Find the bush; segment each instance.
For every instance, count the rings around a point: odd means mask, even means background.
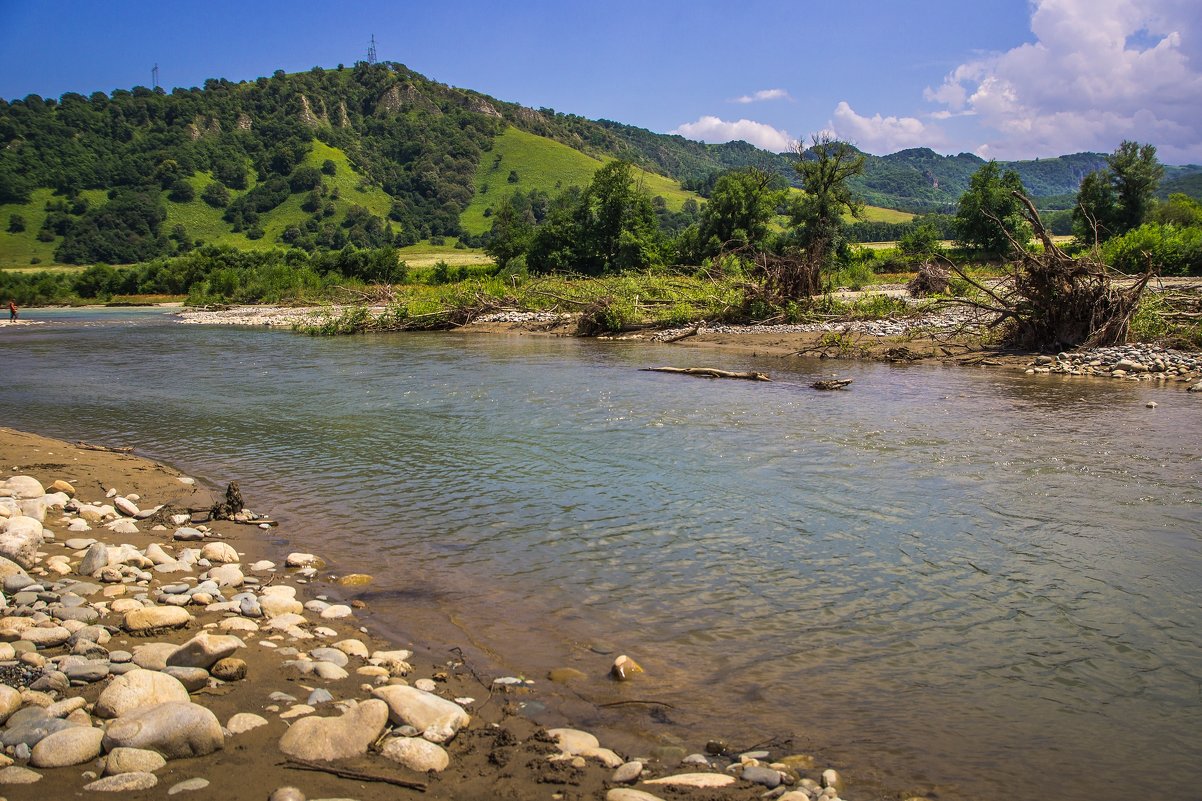
[[[195,190],[191,183],[185,179],[179,178],[172,183],[169,190],[168,197],[172,201],[178,203],[187,203],[193,201],[195,197]]]
[[[15,213],[10,215],[9,224],[7,229],[9,233],[20,233],[26,230],[26,223],[24,217]]]
[[[1103,245],[1103,259],[1109,266],[1126,273],[1142,273],[1149,265],[1163,275],[1202,275],[1202,227],[1180,227],[1175,225],[1145,224],[1119,237],[1114,238]]]
[[[210,206],[216,208],[223,208],[228,205],[230,199],[230,195],[226,186],[221,181],[213,181],[205,187],[201,194],[201,199]]]

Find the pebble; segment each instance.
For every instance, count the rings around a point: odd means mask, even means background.
[[[631,761],[625,763],[617,768],[612,775],[611,780],[615,783],[625,784],[635,782],[642,773],[644,766],[642,762],[638,761]]]
[[[234,714],[226,724],[226,728],[232,735],[238,735],[262,726],[268,725],[268,721],[264,718],[256,714],[246,712]]]
[[[445,749],[436,744],[420,738],[402,737],[395,737],[387,740],[381,749],[381,755],[417,772],[440,772],[449,766],[449,757]]]
[[[168,791],[168,795],[175,795],[182,792],[187,792],[201,790],[207,788],[210,783],[207,779],[198,777],[179,782],[171,787]]]

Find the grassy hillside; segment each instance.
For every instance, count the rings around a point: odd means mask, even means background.
[[[509,127],[493,140],[492,150],[484,154],[477,168],[475,179],[476,193],[460,217],[460,224],[467,233],[475,235],[488,231],[492,223],[485,215],[486,208],[493,208],[519,191],[525,193],[536,190],[554,195],[571,186],[585,187],[604,162],[552,139]],[[636,168],[636,173],[650,194],[664,197],[670,209],[679,210],[687,198],[701,199],[697,194],[683,190],[677,181]]]

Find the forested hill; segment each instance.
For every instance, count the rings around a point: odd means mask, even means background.
[[[499,197],[508,184],[562,189],[582,183],[579,175],[540,174],[566,165],[587,173],[608,158],[621,158],[673,180],[658,182],[670,205],[683,203],[681,186],[706,195],[720,171],[755,164],[795,180],[792,155],[769,153],[742,142],[708,145],[607,121],[593,121],[548,109],[534,110],[433,81],[396,63],[275,74],[244,83],[210,78],[202,88],[153,90],[144,87],[86,96],[70,93],[57,100],[32,96],[0,104],[0,245],[30,261],[127,263],[186,249],[200,242],[241,246],[292,245],[310,250],[404,244],[442,235],[478,240],[489,210],[473,200],[491,189]],[[870,204],[912,211],[948,210],[982,162],[972,155],[945,157],[919,148],[884,157],[871,156],[856,188]],[[1102,164],[1101,154],[1080,155],[1003,165],[1019,170],[1029,190],[1040,197],[1070,196],[1084,175]],[[554,158],[537,156],[529,147],[521,152],[523,174],[498,161],[494,146],[515,129],[561,149]]]

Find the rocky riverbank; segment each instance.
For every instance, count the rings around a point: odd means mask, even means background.
[[[208,520],[217,498],[191,478],[152,462],[0,428],[0,716],[0,792],[9,799],[62,798],[116,792],[132,800],[170,796],[237,799],[394,798],[405,793],[437,799],[594,799],[646,801],[685,793],[704,799],[838,799],[843,780],[809,755],[765,750],[739,753],[698,733],[697,754],[620,755],[580,729],[542,729],[518,714],[522,703],[538,697],[538,680],[486,675],[464,661],[374,640],[360,624],[356,590],[371,584],[368,574],[330,575],[319,555],[291,552],[273,523],[244,512],[231,520]],[[648,680],[626,656],[615,659],[614,680]]]
[[[1134,381],[1151,381],[1165,383],[1188,384],[1188,391],[1202,393],[1202,357],[1198,353],[1186,352],[1146,345],[1125,345],[1061,353],[1054,357],[1047,355],[1038,356],[1029,362],[1025,371],[1028,374],[1048,374],[1104,377]]]

